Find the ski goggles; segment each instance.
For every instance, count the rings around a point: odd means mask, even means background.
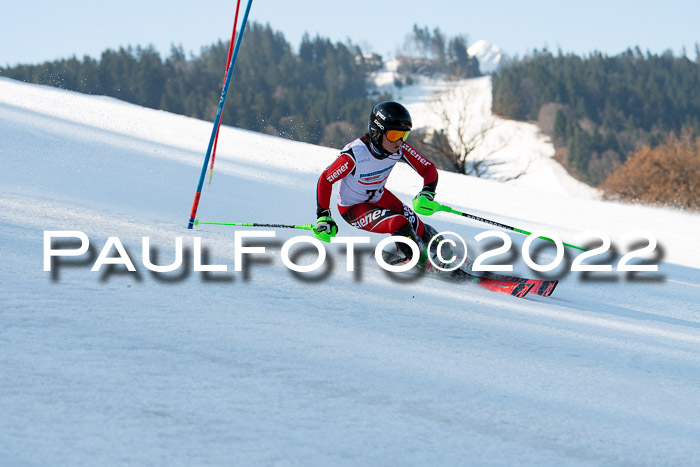
[[[400,140],[405,141],[406,141],[407,138],[410,132],[410,130],[390,130],[386,132],[386,137],[388,141],[392,142],[396,142]]]

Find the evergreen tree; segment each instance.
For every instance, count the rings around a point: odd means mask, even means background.
[[[567,120],[564,113],[560,108],[556,114],[554,123],[553,136],[557,144],[561,144],[567,140]]]
[[[137,101],[143,105],[150,107],[158,108],[161,103],[166,81],[166,69],[160,58],[158,53],[152,45],[144,49],[137,49],[138,62],[136,68],[136,74],[135,93]]]
[[[700,130],[698,123],[700,112],[700,63],[694,62],[684,56],[676,58],[669,50],[660,55],[645,54],[637,47],[616,56],[610,57],[597,52],[584,57],[559,53],[556,57],[547,51],[534,51],[532,56],[512,62],[493,77],[493,111],[503,117],[535,121],[543,104],[559,103],[565,111],[555,124],[554,143],[567,147],[571,166],[583,177],[592,183],[601,178],[588,173],[591,159],[597,159],[595,165],[597,172],[613,169],[612,163],[618,159],[610,154],[617,153],[624,159],[643,144],[659,144],[669,131],[678,132],[683,129]],[[588,138],[581,133],[579,125],[585,123],[588,132]],[[566,136],[562,138],[563,130],[566,125]]]

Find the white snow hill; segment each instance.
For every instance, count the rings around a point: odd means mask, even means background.
[[[280,260],[284,241],[309,232],[208,225],[185,229],[212,124],[107,98],[88,96],[0,78],[0,251],[3,257],[0,271],[0,463],[6,465],[700,465],[700,250],[697,245],[698,215],[673,210],[617,204],[441,172],[437,200],[454,208],[528,230],[548,232],[574,244],[580,233],[593,230],[610,237],[618,255],[607,253],[583,262],[618,266],[621,255],[646,244],[642,231],[659,243],[643,262],[660,266],[657,273],[571,272],[567,261],[554,271],[562,280],[552,298],[531,294],[521,299],[464,284],[390,277],[369,257],[380,236],[356,255],[355,271],[348,271],[344,245],[328,245],[328,261],[316,272],[293,273]],[[222,128],[212,184],[202,194],[198,217],[204,221],[300,224],[315,222],[315,191],[318,174],[336,157],[338,151],[231,128]],[[85,254],[54,260],[51,272],[44,269],[46,231],[81,231],[91,243]],[[492,227],[444,212],[424,219],[439,230],[459,233],[473,250],[488,249],[473,238]],[[421,179],[403,165],[393,172],[389,187],[407,203],[421,189]],[[257,231],[276,236],[248,242],[266,251],[249,255],[242,271],[236,271],[236,236]],[[514,274],[535,274],[521,259],[522,235],[510,233],[514,246],[489,262],[514,264]],[[183,266],[170,273],[151,272],[144,263],[143,237],[151,240],[145,258],[159,265],[176,264],[177,238],[183,238]],[[554,260],[554,248],[538,240],[532,246],[541,265]],[[315,249],[294,248],[296,262],[310,264],[316,257]],[[365,235],[343,222],[334,209],[342,237]],[[54,248],[76,249],[79,240],[53,243]],[[194,271],[198,262],[227,271]],[[132,273],[123,262],[125,253],[135,267]]]

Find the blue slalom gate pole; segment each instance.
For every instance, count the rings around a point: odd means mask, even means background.
[[[224,87],[223,87],[210,140],[196,191],[188,224],[188,229],[193,229],[194,223],[196,216],[209,160],[211,156],[212,150],[221,118],[222,113],[225,101],[237,58],[252,3],[252,0],[248,0],[245,12],[243,17],[240,31],[226,76]]]

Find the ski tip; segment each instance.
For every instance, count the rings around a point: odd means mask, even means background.
[[[521,298],[525,297],[532,289],[534,286],[534,284],[524,283],[518,283],[511,293],[511,295]]]
[[[540,296],[547,297],[551,296],[559,282],[558,280],[546,281],[542,280],[539,284],[534,284],[536,287],[535,293]]]

